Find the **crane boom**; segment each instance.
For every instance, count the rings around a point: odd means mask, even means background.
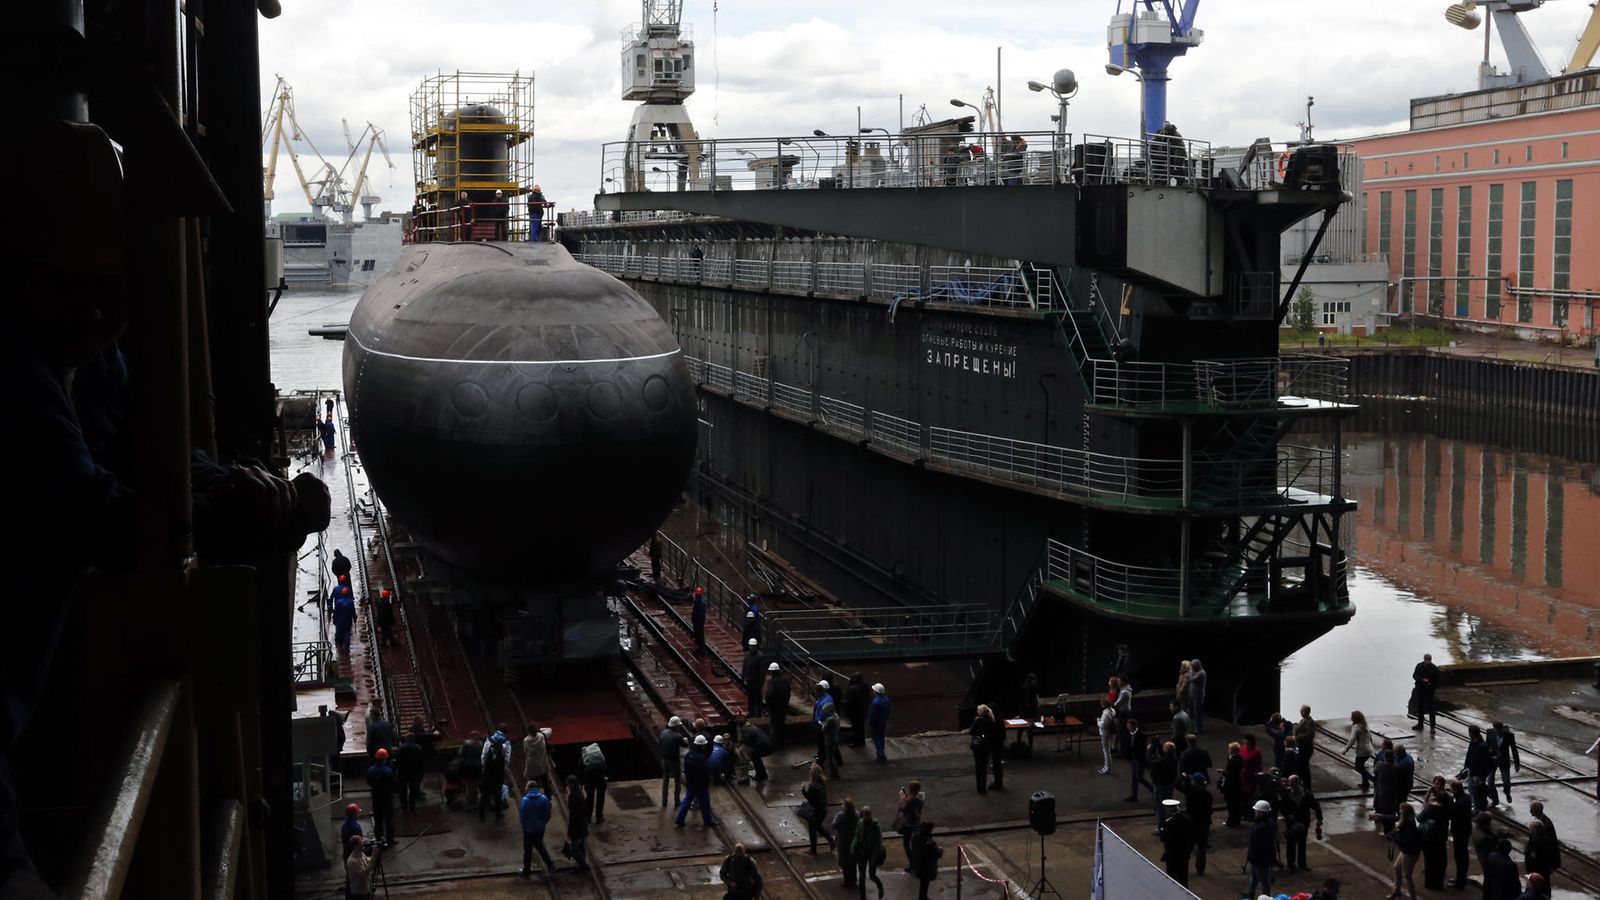
[[[1565,69],[1566,72],[1574,72],[1588,67],[1592,64],[1596,54],[1600,49],[1600,3],[1591,4],[1591,15],[1578,43],[1574,53]]]

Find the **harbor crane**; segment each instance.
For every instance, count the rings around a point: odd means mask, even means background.
[[[1544,61],[1519,15],[1541,8],[1547,0],[1476,0],[1476,2],[1460,2],[1449,5],[1444,14],[1447,22],[1471,31],[1481,24],[1485,25],[1483,56],[1479,66],[1479,90],[1507,87],[1550,79],[1554,74]],[[1600,3],[1591,4],[1591,14],[1572,56],[1561,71],[1571,73],[1590,67],[1600,46]],[[1496,28],[1507,59],[1507,70],[1502,72],[1490,60],[1493,32]],[[1487,21],[1480,11],[1487,12]]]
[[[372,206],[382,199],[371,193],[366,175],[375,145],[390,168],[395,168],[383,138],[384,132],[369,122],[359,139],[351,140],[348,122],[344,122],[345,136],[349,152],[343,164],[337,167],[328,162],[301,127],[295,115],[293,88],[279,75],[263,123],[261,140],[266,161],[263,171],[263,218],[271,218],[280,150],[286,152],[314,217],[352,223],[354,206],[359,203],[363,209],[363,218],[370,218]],[[316,161],[315,177],[309,177],[295,146],[297,141],[305,144]],[[362,157],[353,186],[348,178],[358,155]]]
[[[1132,70],[1139,79],[1142,96],[1142,139],[1159,132],[1166,122],[1168,69],[1171,62],[1202,42],[1205,33],[1193,25],[1201,0],[1130,0],[1130,12],[1122,12],[1122,0],[1118,0],[1118,12],[1112,17],[1108,32],[1109,63],[1106,68],[1113,75]]]
[[[621,60],[623,100],[641,101],[634,111],[627,139],[644,150],[640,156],[630,155],[624,177],[628,191],[644,190],[648,170],[657,167],[674,171],[680,187],[700,180],[701,152],[698,138],[684,104],[695,90],[694,44],[682,27],[682,0],[641,0],[641,21],[624,30]]]

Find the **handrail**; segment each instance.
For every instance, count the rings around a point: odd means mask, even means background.
[[[605,143],[602,148],[600,192],[700,191],[1009,186],[1032,184],[1132,184],[1195,188],[1210,184],[1214,168],[1210,142],[1160,135],[1145,140],[1084,134],[1076,144],[1072,135],[1050,131],[993,133],[907,132],[884,139],[850,135],[761,136],[702,140],[657,139]]]
[[[186,692],[185,682],[167,678],[148,692],[131,729],[113,758],[121,764],[112,780],[113,789],[100,798],[89,817],[87,852],[66,895],[91,900],[116,900],[122,893],[144,820],[149,811],[156,781],[169,741],[177,724]]]

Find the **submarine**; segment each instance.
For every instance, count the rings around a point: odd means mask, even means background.
[[[351,412],[352,435],[377,495],[422,547],[481,580],[576,579],[611,570],[665,519],[686,480],[696,440],[693,386],[677,341],[651,306],[620,280],[574,260],[559,243],[503,241],[412,244],[357,303],[344,340],[343,381]]]

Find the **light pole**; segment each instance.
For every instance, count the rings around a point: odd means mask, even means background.
[[[983,110],[979,107],[973,104],[957,99],[952,98],[949,102],[954,107],[960,108],[964,107],[973,109],[977,114],[977,121],[981,126],[983,118]],[[993,141],[993,147],[985,148],[985,152],[989,154],[991,159],[997,159],[1000,151],[999,142],[1001,138],[999,135],[992,135]]]
[[[1062,169],[1062,163],[1068,150],[1067,145],[1067,131],[1069,101],[1077,93],[1079,86],[1073,70],[1063,68],[1055,72],[1049,85],[1034,81],[1028,81],[1027,88],[1033,92],[1047,91],[1058,100],[1058,112],[1054,117],[1057,126],[1055,146],[1052,156],[1054,162],[1052,178],[1058,178]]]
[[[1147,138],[1145,115],[1145,101],[1144,80],[1143,76],[1138,70],[1109,63],[1104,67],[1107,73],[1116,77],[1126,72],[1134,76],[1139,83],[1140,89],[1139,134],[1141,146]]]

